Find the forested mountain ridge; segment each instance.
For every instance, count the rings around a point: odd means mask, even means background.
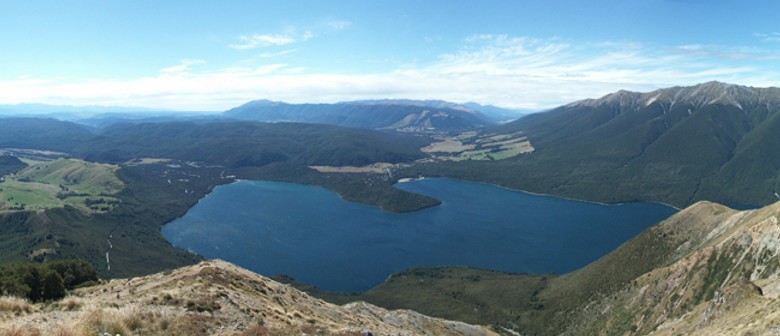
[[[383,129],[417,133],[465,131],[494,124],[493,120],[476,110],[460,105],[442,101],[386,100],[357,101],[332,104],[291,104],[266,100],[256,100],[226,111],[224,116],[238,119],[277,122],[291,122],[329,124],[347,127],[375,129]]]
[[[638,200],[665,202],[682,208],[699,200],[709,200],[732,205],[765,205],[779,198],[774,194],[780,190],[780,142],[776,140],[780,131],[780,88],[754,88],[715,82],[693,86],[662,89],[646,93],[621,91],[596,99],[578,101],[546,112],[529,115],[496,128],[499,133],[524,132],[537,151],[531,154],[500,162],[481,163],[469,162],[459,165],[437,165],[411,174],[440,174],[494,183],[525,190],[606,202],[622,202]]]
[[[138,157],[161,157],[185,160],[201,161],[233,167],[259,167],[269,163],[291,161],[307,165],[365,165],[377,162],[400,162],[411,161],[425,156],[418,149],[426,144],[426,139],[366,130],[323,125],[284,123],[268,123],[245,121],[228,121],[207,123],[175,122],[112,126],[99,135],[75,147],[74,151],[96,161],[122,162]]]

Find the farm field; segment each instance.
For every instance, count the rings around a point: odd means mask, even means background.
[[[434,158],[441,160],[461,161],[466,160],[501,160],[513,157],[521,154],[533,152],[534,148],[522,132],[517,132],[509,134],[491,134],[477,135],[476,132],[468,132],[456,136],[443,138],[421,149],[424,152],[434,156]]]
[[[72,206],[86,213],[101,213],[106,212],[119,204],[119,199],[112,196],[123,188],[123,183],[114,175],[119,166],[91,163],[80,160],[62,158],[51,161],[44,161],[24,160],[29,166],[15,174],[4,176],[0,184],[0,213],[20,211],[35,211],[68,206]]]

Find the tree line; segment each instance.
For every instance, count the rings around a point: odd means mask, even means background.
[[[69,260],[43,263],[0,264],[0,294],[27,298],[33,302],[56,300],[64,297],[68,291],[84,284],[97,281],[97,273],[93,265],[85,261],[77,260]]]

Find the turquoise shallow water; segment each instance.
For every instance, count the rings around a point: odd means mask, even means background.
[[[618,205],[606,205],[519,192],[491,185],[436,178],[396,184],[398,188],[434,197],[443,201],[442,205],[413,213],[401,214],[385,212],[378,208],[344,201],[337,194],[318,187],[276,182],[246,181],[218,187],[181,218],[163,227],[163,235],[175,245],[210,258],[224,259],[264,275],[285,274],[327,290],[338,291],[362,291],[378,285],[393,273],[415,266],[459,265],[514,272],[561,273],[570,272],[599,258],[648,227],[672,215],[676,210],[667,206],[651,203],[633,203]]]

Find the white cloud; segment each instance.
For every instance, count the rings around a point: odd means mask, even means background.
[[[282,68],[287,67],[287,64],[268,64],[270,65],[265,65],[257,68],[252,71],[250,75],[260,76],[267,75],[273,73]]]
[[[191,60],[183,60],[177,65],[164,68],[159,71],[170,74],[187,72],[194,65],[199,65],[207,63],[202,60]]]
[[[231,44],[230,47],[234,49],[244,50],[245,49],[254,49],[259,47],[278,46],[290,44],[297,42],[297,40],[290,35],[280,34],[254,34],[247,36],[240,36],[241,43],[237,44]]]
[[[290,50],[286,50],[278,52],[265,52],[258,55],[258,57],[263,58],[272,58],[281,56],[297,52],[297,49],[288,49]]]
[[[736,60],[773,60],[780,59],[780,53],[762,49],[741,47],[730,47],[715,45],[709,45],[693,44],[691,45],[681,45],[670,49],[685,54],[699,56]],[[780,35],[777,36],[780,42]]]
[[[306,31],[301,34],[262,34],[244,35],[237,37],[241,42],[237,44],[232,44],[228,46],[231,48],[241,50],[254,49],[263,47],[280,46],[292,44],[306,41],[316,36],[312,31]]]
[[[404,65],[393,71],[356,74],[314,73],[301,66],[276,62],[256,67],[235,67],[206,71],[205,67],[190,68],[200,62],[184,61],[155,76],[126,80],[95,80],[76,82],[29,78],[0,82],[0,103],[39,102],[57,104],[89,104],[142,106],[192,110],[224,110],[254,99],[264,98],[294,102],[331,102],[359,99],[388,98],[441,99],[459,102],[473,101],[509,107],[544,109],[584,98],[598,97],[622,89],[645,91],[676,85],[690,85],[715,80],[753,86],[780,86],[780,73],[773,67],[734,61],[710,50],[708,46],[691,45],[668,48],[642,45],[634,42],[610,42],[579,44],[559,38],[541,39],[500,35],[476,35],[465,39],[460,49],[443,55],[427,65]],[[729,51],[752,52],[748,50],[734,49]]]
[[[773,33],[757,33],[754,35],[762,39],[763,41],[768,42],[780,42],[780,33],[776,32],[771,32]]]

